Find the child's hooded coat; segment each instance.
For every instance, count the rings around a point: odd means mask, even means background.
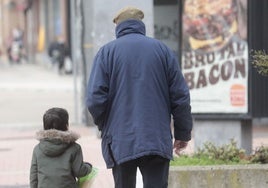
[[[91,170],[91,165],[83,162],[83,157],[82,153],[81,146],[75,142],[79,137],[79,135],[71,131],[61,131],[53,129],[49,130],[44,130],[37,132],[37,139],[41,142],[36,145],[33,151],[30,174],[30,188],[77,188],[76,177],[81,177],[87,175]]]

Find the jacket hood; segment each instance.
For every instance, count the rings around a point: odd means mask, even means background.
[[[116,38],[118,38],[127,34],[134,33],[138,33],[144,35],[146,34],[146,29],[144,23],[142,21],[134,19],[129,19],[127,20],[122,22],[116,26],[116,31],[115,29],[116,34]]]
[[[56,156],[60,155],[73,143],[80,137],[78,134],[72,131],[61,131],[53,129],[49,129],[51,130],[42,130],[37,132],[36,134],[37,140],[39,140],[40,141],[39,146],[40,149],[45,155],[50,156]]]

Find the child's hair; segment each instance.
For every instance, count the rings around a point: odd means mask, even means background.
[[[47,110],[43,116],[43,124],[44,130],[53,129],[64,131],[66,131],[68,130],[68,126],[69,116],[67,110],[63,109],[64,108],[60,108],[54,107],[56,108],[52,108],[48,110]]]

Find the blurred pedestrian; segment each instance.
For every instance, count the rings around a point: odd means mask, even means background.
[[[12,39],[11,50],[10,50],[12,62],[21,63],[22,59],[22,58],[26,59],[26,55],[24,51],[23,36],[24,36],[23,31],[20,27],[15,27],[12,31]]]
[[[55,39],[49,46],[48,50],[48,54],[51,59],[52,63],[52,65],[57,65],[58,73],[61,74],[65,73],[65,59],[68,55],[68,49],[62,36],[60,36],[56,38]]]
[[[112,168],[115,186],[117,188],[135,188],[137,167],[139,168],[143,180],[144,188],[154,187],[161,188],[166,188],[168,185],[169,163],[173,156],[173,147],[178,155],[182,149],[186,147],[188,142],[191,138],[192,121],[189,90],[179,68],[179,64],[173,52],[165,45],[156,39],[150,38],[145,35],[145,26],[142,21],[144,14],[142,11],[134,7],[128,7],[121,10],[112,21],[116,24],[116,39],[100,48],[95,58],[88,84],[87,93],[87,106],[93,117],[95,123],[101,131],[102,143],[102,151],[104,159],[108,168]],[[171,115],[173,115],[174,125],[174,146],[172,143]]]
[[[10,33],[6,39],[5,44],[6,51],[8,58],[9,63],[12,63],[12,58],[11,49],[13,40],[13,36],[11,32]]]
[[[37,138],[40,142],[35,147],[33,151],[30,173],[30,187],[33,188],[45,187],[48,188],[77,188],[78,186],[76,179],[88,175],[92,170],[92,165],[89,163],[83,162],[83,156],[82,152],[81,147],[76,141],[80,136],[76,133],[69,130],[69,123],[68,125],[69,117],[68,113],[65,109],[59,108],[51,108],[44,113],[43,120],[43,126],[44,130],[37,132]]]

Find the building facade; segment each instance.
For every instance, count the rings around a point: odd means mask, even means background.
[[[24,11],[27,5],[25,1],[23,0],[16,0],[18,1],[10,0],[1,0],[0,3],[0,17],[1,21],[0,26],[0,48],[2,52],[6,51],[7,42],[8,43],[12,34],[12,30],[16,28],[18,28],[22,30],[26,27],[25,26],[26,21]]]

